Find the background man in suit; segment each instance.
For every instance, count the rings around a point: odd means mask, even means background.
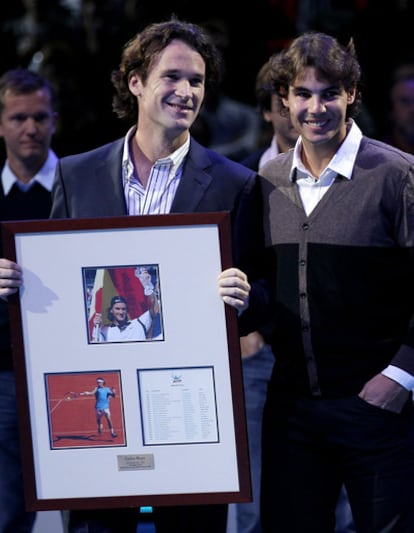
[[[200,110],[206,91],[218,83],[221,70],[220,56],[210,37],[198,26],[174,19],[150,25],[128,42],[124,48],[119,69],[113,72],[112,79],[116,92],[112,106],[117,115],[132,124],[125,137],[87,153],[65,157],[57,167],[51,218],[68,218],[196,212],[229,211],[231,216],[234,267],[219,275],[219,291],[225,302],[241,310],[246,306],[250,286],[247,279],[256,277],[253,269],[262,248],[261,201],[256,172],[203,147],[190,137],[189,130]],[[226,533],[227,505],[196,506],[156,508],[154,514],[157,532]],[[96,532],[136,533],[137,509],[109,510],[71,512],[69,530],[73,533],[94,527]],[[22,283],[20,267],[12,262],[0,262],[0,295],[10,294]]]
[[[48,80],[28,70],[22,69],[13,69],[4,73],[0,79],[0,135],[3,139],[7,158],[1,172],[0,201],[0,215],[2,220],[14,220],[48,218],[51,207],[51,194],[57,157],[51,148],[51,142],[55,131],[57,116],[54,90]],[[12,351],[9,329],[9,316],[6,300],[0,298],[0,472],[0,532],[12,531],[16,533],[27,533],[32,530],[36,514],[25,512],[24,505],[23,484],[19,448],[15,385],[13,372]],[[0,258],[3,255],[0,241]]]
[[[250,466],[252,485],[253,498],[252,502],[234,504],[230,507],[230,511],[235,513],[236,528],[234,533],[261,533],[260,518],[261,449],[262,415],[269,381],[274,363],[274,356],[268,343],[264,341],[265,331],[254,331],[240,338],[243,372],[243,376],[248,434]],[[264,165],[279,154],[293,148],[298,137],[298,132],[294,129],[290,118],[285,114],[281,114],[281,102],[272,85],[270,75],[270,62],[266,61],[259,70],[255,82],[255,93],[257,104],[265,126],[262,131],[266,134],[266,144],[260,147],[240,162],[259,172]],[[231,528],[228,533],[232,533]]]

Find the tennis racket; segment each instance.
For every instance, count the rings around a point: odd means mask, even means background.
[[[64,397],[65,401],[70,401],[79,397],[80,395],[81,394],[76,392],[70,391],[69,391],[65,393]]]

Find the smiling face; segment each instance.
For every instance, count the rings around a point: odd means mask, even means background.
[[[173,40],[161,53],[153,65],[144,84],[137,74],[133,74],[129,81],[129,89],[138,99],[139,112],[138,119],[138,128],[151,128],[159,129],[166,133],[176,136],[188,131],[198,115],[205,93],[205,63],[201,55],[182,41]]]
[[[346,113],[348,105],[354,102],[356,89],[347,93],[342,85],[330,83],[329,81],[322,79],[312,67],[306,67],[301,76],[297,77],[289,88],[288,94],[283,100],[283,104],[288,107],[292,124],[301,136],[304,147],[312,145],[316,149],[320,145],[325,153],[328,149],[333,156],[346,135]]]
[[[125,322],[127,320],[128,316],[128,311],[127,306],[125,303],[121,302],[117,302],[112,306],[111,311],[114,318],[114,322],[117,324],[121,324]]]

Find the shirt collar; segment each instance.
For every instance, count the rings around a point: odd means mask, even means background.
[[[273,134],[272,141],[269,147],[264,151],[260,158],[259,163],[259,170],[263,167],[264,167],[267,162],[279,155],[279,149],[277,145],[276,138]]]
[[[354,120],[349,119],[350,128],[343,142],[328,164],[323,174],[326,172],[338,174],[348,179],[351,179],[354,165],[362,137],[362,132]],[[290,174],[290,180],[293,180],[297,169],[301,173],[309,174],[309,172],[304,166],[300,158],[301,146],[301,138],[299,137],[294,148],[292,166]]]
[[[259,169],[260,169],[269,161],[278,155],[279,155],[279,150],[277,144],[275,135],[274,137],[273,135],[272,140],[270,146],[264,151],[260,159],[259,164]]]
[[[16,175],[12,172],[7,159],[2,171],[1,178],[4,194],[7,195],[15,183],[23,190],[29,190],[36,181],[43,186],[47,191],[51,192],[53,185],[55,175],[55,171],[58,158],[57,157],[53,150],[49,149],[48,158],[37,174],[26,184],[17,179]]]
[[[170,170],[170,175],[174,176],[177,170],[183,161],[189,150],[190,142],[190,134],[185,142],[185,143],[167,157],[157,160],[154,165],[160,164],[164,164],[167,162],[171,162],[172,166]],[[129,149],[129,141],[136,131],[136,126],[132,126],[128,131],[125,137],[123,149],[122,165],[126,172],[124,174],[124,179],[128,179],[132,176],[134,169]]]

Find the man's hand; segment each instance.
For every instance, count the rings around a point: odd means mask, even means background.
[[[141,267],[136,269],[135,274],[136,276],[140,281],[143,287],[145,296],[149,296],[153,294],[154,290],[154,286],[152,282],[151,276],[147,269],[143,267]]]
[[[225,303],[232,306],[238,310],[239,312],[247,309],[249,301],[249,295],[251,288],[250,284],[248,283],[247,276],[240,270],[235,267],[222,271],[218,277],[218,282],[219,294]]]
[[[0,298],[6,301],[8,296],[17,292],[19,288],[23,285],[22,268],[18,264],[14,262],[4,258],[0,258]]]
[[[367,382],[359,394],[359,397],[374,406],[391,411],[396,413],[400,413],[407,400],[409,395],[409,391],[395,381],[381,374],[378,374]]]
[[[102,314],[100,313],[96,313],[93,320],[93,324],[100,327],[102,324]]]

